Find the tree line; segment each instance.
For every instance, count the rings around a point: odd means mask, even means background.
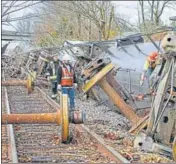
[[[130,22],[130,20],[119,13],[117,8],[121,6],[116,6],[110,1],[43,1],[35,2],[31,1],[27,2],[22,2],[19,4],[15,1],[10,1],[7,6],[7,1],[2,1],[2,24],[11,24],[11,22],[18,21],[17,28],[15,28],[21,32],[30,32],[32,31],[35,35],[34,41],[34,45],[37,45],[41,47],[62,45],[65,40],[87,40],[91,41],[100,40],[108,40],[113,39],[120,36],[125,32],[140,32],[147,33],[153,32],[155,28],[165,25],[161,18],[166,9],[172,9],[172,11],[176,9],[176,2],[167,0],[168,1],[160,1],[156,0],[150,1],[138,0],[137,5],[138,20],[135,24]],[[19,17],[12,17],[15,11],[21,10],[27,7],[31,7],[38,3],[42,3],[38,7],[33,9],[36,13],[30,13],[26,15]],[[31,21],[34,17],[36,21]]]

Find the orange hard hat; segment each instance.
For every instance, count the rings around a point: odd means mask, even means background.
[[[153,52],[149,54],[151,55],[148,56],[148,60],[153,61],[155,61],[157,59],[158,55],[158,53],[157,52]]]

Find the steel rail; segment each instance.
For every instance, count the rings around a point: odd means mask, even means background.
[[[18,159],[17,154],[16,146],[14,134],[13,126],[11,123],[10,125],[6,125],[8,130],[8,139],[10,143],[10,151],[12,163],[18,163]],[[7,92],[7,88],[6,87],[4,88],[5,92],[5,105],[7,113],[8,114],[10,114],[10,108],[8,96]],[[3,71],[2,76],[3,74],[3,78],[5,81],[5,76]]]
[[[96,141],[97,145],[97,150],[105,156],[114,161],[122,163],[130,163],[130,161],[129,161],[125,158],[113,148],[105,144],[104,140],[92,131],[87,127],[83,125],[76,125],[75,127],[76,131],[78,131],[80,133],[86,132],[92,138]],[[53,100],[43,91],[38,87],[35,88],[40,92],[40,93],[42,97],[50,106],[54,108],[58,111],[58,110],[60,107],[60,105]],[[13,163],[17,163],[18,162],[17,159],[16,154],[17,153],[13,154]],[[27,119],[22,121],[27,122],[31,121],[26,118],[24,119]],[[17,148],[16,147],[15,144],[13,142],[13,147]],[[41,120],[42,122],[42,118],[40,118]],[[15,152],[17,151],[13,151],[13,153]],[[9,136],[11,136],[10,134]],[[15,158],[16,156],[16,160]],[[12,128],[12,125],[11,126]],[[13,128],[12,129],[13,131]]]
[[[102,153],[107,156],[111,159],[117,161],[115,162],[126,163],[130,163],[130,161],[129,161],[125,158],[113,148],[105,144],[104,140],[92,131],[89,128],[82,124],[77,124],[75,127],[78,132],[83,132],[85,131],[92,137],[97,141],[98,145],[98,150]],[[57,103],[53,100],[43,91],[38,87],[35,88],[40,92],[42,96],[45,100],[46,101],[50,104],[53,108],[58,109],[60,108],[59,104]]]

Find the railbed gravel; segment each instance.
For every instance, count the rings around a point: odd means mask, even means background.
[[[103,104],[96,106],[97,102],[97,101],[90,99],[78,98],[77,96],[76,101],[76,107],[77,109],[85,111],[86,115],[86,120],[85,125],[87,126],[93,131],[99,135],[105,140],[106,144],[107,144],[113,147],[128,159],[134,162],[150,163],[159,162],[165,163],[169,162],[173,162],[172,160],[160,155],[153,153],[152,154],[148,153],[139,152],[133,149],[133,140],[136,137],[128,133],[129,128],[130,130],[131,124],[128,119],[127,119],[116,111],[117,110],[108,107]],[[47,93],[49,93],[49,88],[45,89],[42,87],[41,89],[45,91]],[[131,155],[134,155],[132,159]]]
[[[12,162],[9,151],[9,145],[8,130],[8,126],[4,125],[1,125],[1,162],[4,163],[10,163]],[[6,113],[5,100],[5,91],[3,87],[1,90],[1,108],[2,112],[1,110],[2,113]]]
[[[83,110],[86,114],[86,120],[84,124],[90,129],[101,137],[103,138],[107,145],[111,146],[112,147],[117,151],[127,158],[130,161],[136,163],[134,162],[141,163],[153,163],[157,162],[164,163],[173,162],[173,160],[155,153],[147,153],[138,151],[133,148],[133,142],[135,138],[135,135],[130,134],[128,131],[132,125],[129,120],[122,115],[117,112],[115,108],[111,108],[103,104],[96,106],[98,102],[92,99],[87,99],[83,96],[81,97],[77,94],[75,99],[75,103],[76,109]],[[43,86],[41,89],[48,94],[50,94],[48,89],[44,89]],[[59,99],[55,101],[59,102]]]
[[[60,133],[60,126],[55,125],[51,124],[43,124],[39,125],[35,124],[20,124],[18,125],[14,125],[14,129],[17,152],[19,162],[24,163],[28,162],[37,163],[45,162],[46,163],[58,163],[62,162],[71,163],[103,163],[103,162],[108,163],[114,163],[114,161],[103,155],[97,150],[97,144],[95,140],[86,133],[80,133],[82,134],[77,133],[74,129],[75,125],[70,125],[73,139],[72,139],[70,144],[63,144],[62,145],[60,135],[57,134]],[[32,113],[49,112],[53,112],[57,109],[53,109],[50,105],[45,102],[40,94],[37,90],[34,90],[32,94],[28,95],[26,90],[22,87],[8,87],[9,98],[11,109],[11,113]]]
[[[112,147],[124,156],[130,161],[136,163],[134,162],[149,163],[153,163],[158,162],[162,163],[173,162],[173,160],[155,153],[147,153],[138,151],[133,148],[133,142],[135,138],[135,135],[130,134],[128,131],[132,125],[129,120],[122,115],[118,113],[115,109],[112,109],[108,107],[103,104],[100,105],[95,107],[95,104],[97,104],[97,101],[90,99],[76,98],[76,108],[85,111],[86,115],[86,119],[85,124],[87,126],[93,131],[104,139],[106,143],[107,144]]]

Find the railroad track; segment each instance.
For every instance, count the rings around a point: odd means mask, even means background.
[[[66,145],[61,143],[61,139],[59,134],[61,130],[59,126],[50,124],[52,125],[45,124],[39,125],[35,124],[31,125],[15,125],[14,128],[15,137],[17,153],[18,158],[19,162],[35,162],[39,163],[43,162],[47,163],[56,162],[77,162],[98,162],[105,163],[114,162],[129,163],[129,161],[136,162],[172,162],[171,160],[162,156],[155,154],[136,152],[133,148],[133,135],[131,140],[130,137],[131,137],[126,131],[122,131],[123,127],[117,130],[113,124],[111,124],[106,120],[97,120],[95,119],[86,121],[84,125],[70,125],[70,129],[72,133],[72,139],[70,144]],[[22,87],[8,87],[8,94],[11,113],[39,113],[55,112],[59,107],[59,105],[48,97],[48,90],[42,88],[42,91],[40,88],[36,87],[34,91],[31,95],[28,95],[26,88]],[[87,101],[86,103],[81,102],[84,106],[89,105]],[[76,100],[80,106],[79,100]],[[95,109],[92,109],[91,113]],[[107,111],[106,115],[109,113]],[[110,129],[110,132],[107,131]]]
[[[1,126],[2,130],[1,134],[2,140],[1,139],[2,143],[2,154],[1,154],[2,156],[1,161],[2,159],[2,163],[17,163],[18,161],[16,151],[15,141],[14,137],[14,133],[12,125],[3,125]],[[2,105],[2,113],[5,113],[10,114],[9,107],[7,92],[6,88],[2,88],[2,103],[1,101]]]
[[[106,145],[102,139],[97,135],[89,130],[90,129],[83,125],[70,125],[70,129],[72,133],[71,140],[70,144],[62,144],[60,136],[61,130],[59,126],[52,124],[17,124],[13,126],[16,146],[15,146],[17,158],[19,163],[24,163],[28,162],[37,163],[45,162],[43,163],[60,162],[69,162],[73,163],[84,162],[93,163],[91,162],[102,163],[119,162],[128,163],[129,161],[127,160],[111,147]],[[50,99],[45,96],[43,92],[39,89],[35,89],[31,95],[28,95],[25,87],[8,87],[7,91],[8,95],[10,110],[11,113],[44,113],[54,112],[58,109],[59,105],[55,103]],[[15,152],[11,146],[11,152]],[[3,162],[9,162],[8,158],[7,160]],[[4,107],[4,112],[7,111]],[[9,125],[3,125],[5,127]],[[4,141],[2,139],[2,145]],[[7,134],[2,134],[5,136]]]
[[[1,150],[2,154],[1,155],[1,159],[2,163],[10,163],[11,161],[11,159],[9,149],[9,144],[8,131],[9,127],[5,125],[2,125],[1,128],[1,144],[2,142],[1,146]],[[2,113],[6,112],[5,101],[5,96],[2,96]],[[3,95],[5,92],[3,87],[2,90],[1,94]]]

